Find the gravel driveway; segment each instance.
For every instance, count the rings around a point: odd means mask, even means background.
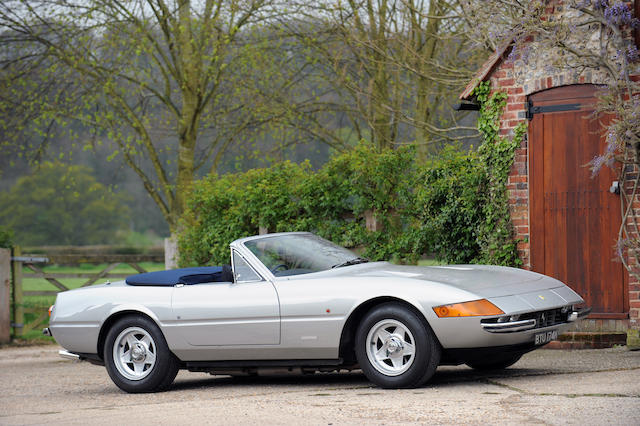
[[[103,367],[60,359],[57,355],[58,346],[0,348],[0,424],[226,424],[303,424],[326,425],[355,424],[561,424],[601,425],[605,424],[640,425],[640,352],[629,352],[624,348],[579,351],[539,350],[524,356],[515,366],[500,372],[478,373],[464,366],[439,368],[433,379],[424,388],[405,390],[385,390],[374,387],[359,373],[245,378],[234,378],[181,371],[171,391],[157,394],[127,395],[113,385]]]

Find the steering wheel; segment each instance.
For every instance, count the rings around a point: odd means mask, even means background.
[[[270,269],[273,274],[275,275],[278,270],[280,269],[284,270],[288,270],[289,269],[287,265],[285,264],[280,264]]]

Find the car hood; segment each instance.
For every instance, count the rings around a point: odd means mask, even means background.
[[[562,282],[534,272],[514,268],[486,265],[455,265],[424,267],[396,265],[386,262],[376,262],[341,268],[346,275],[365,277],[376,277],[403,278],[433,282],[444,284],[477,294],[481,297],[494,297],[520,294],[563,286]]]

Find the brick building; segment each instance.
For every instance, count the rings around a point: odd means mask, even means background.
[[[508,182],[511,217],[519,243],[519,255],[525,268],[553,276],[565,282],[584,297],[593,310],[588,319],[579,324],[569,338],[575,340],[574,346],[580,346],[579,339],[588,338],[592,346],[608,346],[627,341],[627,330],[640,330],[640,284],[616,258],[614,249],[621,221],[621,200],[616,191],[617,172],[605,167],[593,178],[590,168],[584,166],[604,150],[605,140],[602,129],[611,117],[593,118],[597,97],[598,86],[607,83],[607,74],[603,71],[573,67],[548,67],[562,51],[552,48],[536,49],[536,53],[525,60],[519,54],[512,54],[513,45],[506,45],[491,56],[460,96],[461,100],[473,100],[473,91],[479,82],[490,80],[493,89],[508,93],[507,105],[501,119],[501,134],[507,137],[520,122],[528,121],[528,134],[517,150]],[[571,13],[561,0],[548,1],[547,16]],[[590,34],[581,34],[586,44],[594,41]],[[525,44],[537,45],[536,36],[530,36]]]

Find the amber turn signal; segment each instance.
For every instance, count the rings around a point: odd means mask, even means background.
[[[434,307],[432,307],[437,316],[441,318],[446,317],[482,316],[497,315],[505,314],[504,312],[488,300],[484,299]]]
[[[48,310],[49,317],[51,317],[53,308],[54,308],[54,305],[51,305]]]

